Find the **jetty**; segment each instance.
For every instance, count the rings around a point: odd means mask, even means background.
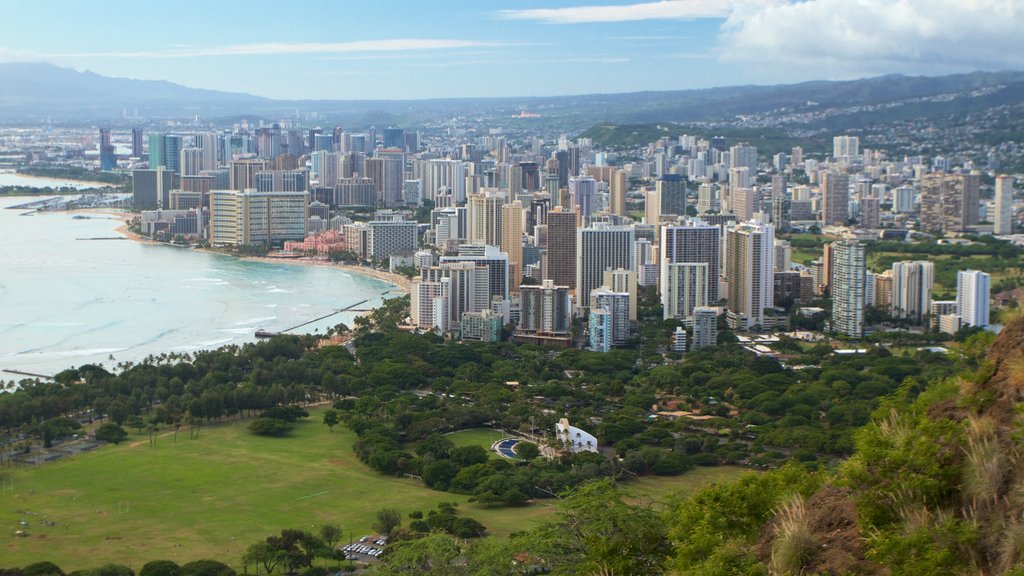
[[[259,329],[255,333],[255,337],[260,338],[269,338],[287,333],[307,325],[330,317],[344,312],[353,311],[362,311],[356,307],[366,303],[370,299],[365,299],[341,309],[337,309],[329,313],[277,332]]]
[[[2,369],[1,371],[7,373],[37,378],[48,380],[53,380],[53,376],[35,373],[12,369]]]

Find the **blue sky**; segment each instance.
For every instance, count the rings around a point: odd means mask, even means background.
[[[168,80],[189,86],[250,93],[275,98],[372,98],[405,99],[442,97],[527,96],[697,88],[754,83],[769,84],[819,79],[843,79],[894,73],[931,75],[974,70],[1024,69],[1024,2],[1016,0],[670,0],[635,2],[608,0],[455,1],[346,1],[179,0],[151,1],[6,0],[0,20],[0,61],[45,61],[111,76]]]

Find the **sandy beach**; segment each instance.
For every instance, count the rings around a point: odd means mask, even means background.
[[[399,289],[408,294],[410,284],[410,279],[404,276],[366,267],[337,263],[326,260],[307,257],[292,258],[259,257],[253,256],[235,256],[241,259],[277,264],[330,267],[352,273],[359,274],[394,284]],[[162,243],[132,232],[127,225],[135,215],[130,213],[88,209],[79,209],[66,212],[108,216],[122,222],[114,231],[133,241],[143,243],[158,244]],[[225,253],[214,250],[203,250],[214,253],[223,254]]]

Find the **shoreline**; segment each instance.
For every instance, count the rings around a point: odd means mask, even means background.
[[[32,175],[20,172],[15,169],[4,169],[0,171],[0,175],[9,174],[22,178],[34,180],[46,180],[61,183],[65,187],[88,186],[80,190],[98,188],[113,188],[117,186],[109,183],[56,177]],[[48,187],[54,188],[52,185]]]
[[[361,275],[392,284],[397,289],[408,294],[410,287],[410,279],[401,275],[365,267],[339,263],[304,256],[299,258],[278,258],[267,256],[247,256],[228,254],[210,249],[193,249],[198,251],[234,257],[243,260],[267,263],[325,267]],[[87,208],[64,211],[70,214],[83,213],[105,215],[121,223],[114,231],[132,241],[144,244],[161,245],[165,244],[133,232],[129,230],[128,224],[135,214],[126,212],[117,212],[101,209],[92,209]]]

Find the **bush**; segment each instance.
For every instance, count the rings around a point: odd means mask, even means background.
[[[288,422],[274,418],[260,417],[249,424],[248,430],[254,434],[263,436],[280,437],[286,436],[292,431],[293,425]]]
[[[20,570],[23,576],[64,576],[65,574],[62,569],[52,562],[42,561],[24,567]]]
[[[236,576],[236,571],[221,562],[213,560],[198,560],[182,565],[180,571],[180,576]]]
[[[163,560],[158,560],[149,562],[143,566],[139,573],[139,576],[180,576],[180,566],[173,561]]]
[[[269,408],[263,411],[261,418],[270,418],[287,422],[294,422],[300,418],[308,417],[309,413],[305,410],[297,406],[291,405],[287,406],[278,406]]]
[[[96,440],[118,444],[127,438],[127,433],[122,427],[112,422],[108,422],[100,426],[96,431],[95,436]]]

